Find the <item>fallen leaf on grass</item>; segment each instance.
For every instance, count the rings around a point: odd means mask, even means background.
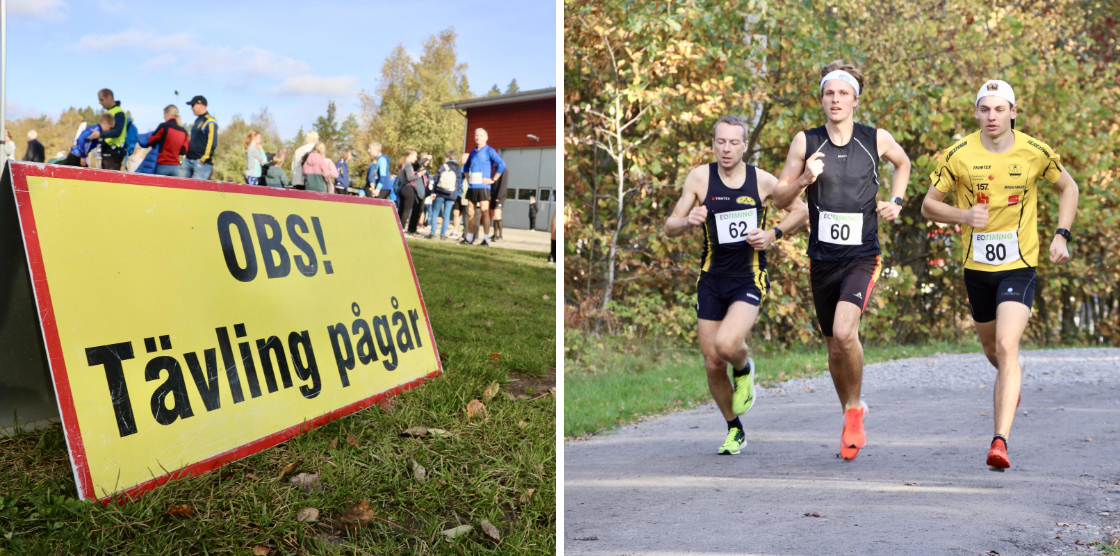
[[[290,483],[305,494],[312,494],[322,492],[323,488],[317,474],[300,473],[291,479]]]
[[[520,420],[518,423],[519,428],[525,428],[530,424],[524,420]]]
[[[247,472],[244,476],[245,479],[250,480],[254,480],[258,479],[258,477],[255,473],[251,472]]]
[[[542,297],[543,300],[549,300],[549,296],[546,294],[545,293]]]
[[[412,469],[414,477],[417,481],[422,483],[426,480],[427,476],[426,469],[421,465],[413,459],[411,461],[412,465]]]
[[[353,529],[359,526],[364,525],[370,521],[374,516],[374,512],[370,507],[368,499],[363,499],[358,503],[351,507],[341,519],[343,525],[348,529]]]
[[[441,533],[449,539],[454,539],[457,537],[470,532],[473,528],[469,525],[463,525],[444,531]]]
[[[252,552],[253,556],[268,556],[272,551],[267,547],[257,545],[253,548]]]
[[[443,352],[440,352],[439,355],[440,359],[445,359],[448,357],[447,353]]]
[[[502,353],[491,353],[489,356],[489,360],[493,361],[494,360],[499,359],[502,355]]]
[[[356,437],[351,434],[348,434],[347,441],[347,443],[351,445],[356,447],[358,446],[358,442]]]
[[[1070,525],[1068,523],[1056,522],[1056,526],[1061,527],[1069,527]]]
[[[395,401],[391,398],[383,398],[379,403],[380,409],[388,413],[392,413],[395,408]]]
[[[499,392],[500,388],[500,384],[496,381],[492,381],[490,385],[486,389],[483,394],[482,399],[483,403],[489,403],[492,398]]]
[[[328,449],[332,450],[337,449],[338,443],[338,439],[337,437],[333,439],[332,439],[328,446]]]
[[[181,504],[172,506],[167,513],[169,515],[179,515],[187,517],[193,516],[195,512],[191,506],[185,504]]]
[[[433,428],[428,430],[428,434],[439,437],[451,437],[455,436],[455,434],[443,429]]]
[[[521,495],[520,500],[523,503],[529,503],[536,491],[536,489],[529,489]]]
[[[294,471],[300,463],[298,459],[297,461],[290,463],[282,468],[278,477],[278,480],[282,480],[286,475]]]
[[[315,538],[321,542],[337,547],[340,547],[344,545],[342,538],[338,535],[332,534],[318,534]]]
[[[318,521],[320,511],[316,508],[309,507],[301,510],[297,515],[297,522],[314,522]]]
[[[495,541],[500,541],[500,534],[499,530],[495,527],[487,520],[483,519],[481,523],[481,526],[484,532]]]
[[[485,405],[480,401],[476,399],[468,403],[467,408],[467,415],[468,419],[473,419],[477,417],[486,418],[487,412]]]
[[[420,426],[412,427],[405,430],[400,433],[401,436],[412,437],[419,437],[427,435],[429,431],[426,427]]]

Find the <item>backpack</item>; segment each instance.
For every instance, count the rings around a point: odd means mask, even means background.
[[[440,169],[438,182],[436,183],[436,187],[443,192],[454,194],[457,188],[457,172],[451,169],[450,165],[444,164]]]
[[[405,185],[404,176],[404,171],[399,171],[392,185],[392,192],[399,194],[400,188]]]
[[[126,130],[126,137],[124,145],[124,150],[125,154],[124,159],[126,160],[131,157],[139,141],[139,134],[137,129],[131,119],[129,119]]]

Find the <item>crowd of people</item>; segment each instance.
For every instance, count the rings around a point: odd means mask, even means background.
[[[488,132],[481,127],[474,131],[475,148],[468,153],[444,152],[438,166],[430,153],[408,149],[395,168],[378,141],[367,145],[371,160],[364,186],[351,179],[350,166],[354,153],[344,148],[333,161],[316,131],[306,132],[303,145],[289,153],[284,147],[271,154],[264,150],[260,131],[251,129],[243,139],[245,155],[245,183],[251,185],[373,197],[393,201],[405,233],[434,239],[438,228],[440,240],[458,239],[461,244],[489,246],[490,242],[503,240],[502,210],[507,194],[506,163],[488,141]],[[134,172],[206,180],[212,173],[220,126],[209,113],[207,99],[199,94],[187,102],[196,119],[185,129],[177,106],[171,103],[163,110],[163,122],[150,133],[140,134],[111,89],[101,89],[96,96],[104,111],[96,125],[81,128],[69,150],[48,161],[34,130],[29,132],[25,161],[87,167],[96,157],[102,169],[117,170],[127,169],[127,161],[137,147],[150,149]],[[530,229],[535,229],[537,206],[535,197],[530,199]],[[10,133],[5,144],[9,157],[15,152]],[[549,261],[555,261],[555,245]]]

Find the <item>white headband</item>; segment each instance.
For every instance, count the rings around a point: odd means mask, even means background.
[[[859,96],[860,92],[860,86],[858,80],[848,72],[841,70],[834,70],[822,78],[820,85],[820,89],[822,90],[826,81],[831,80],[840,80],[852,86],[855,90],[856,95]]]

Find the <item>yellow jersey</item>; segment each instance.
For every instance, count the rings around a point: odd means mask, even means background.
[[[1005,153],[991,153],[983,147],[979,131],[969,135],[945,152],[930,177],[937,190],[947,193],[954,189],[956,206],[965,210],[976,204],[989,204],[989,220],[984,228],[978,230],[963,224],[965,269],[992,272],[1036,267],[1039,247],[1037,224],[1038,178],[1042,177],[1055,184],[1062,173],[1060,158],[1048,145],[1021,132],[1012,130],[1015,140],[1013,147]]]

